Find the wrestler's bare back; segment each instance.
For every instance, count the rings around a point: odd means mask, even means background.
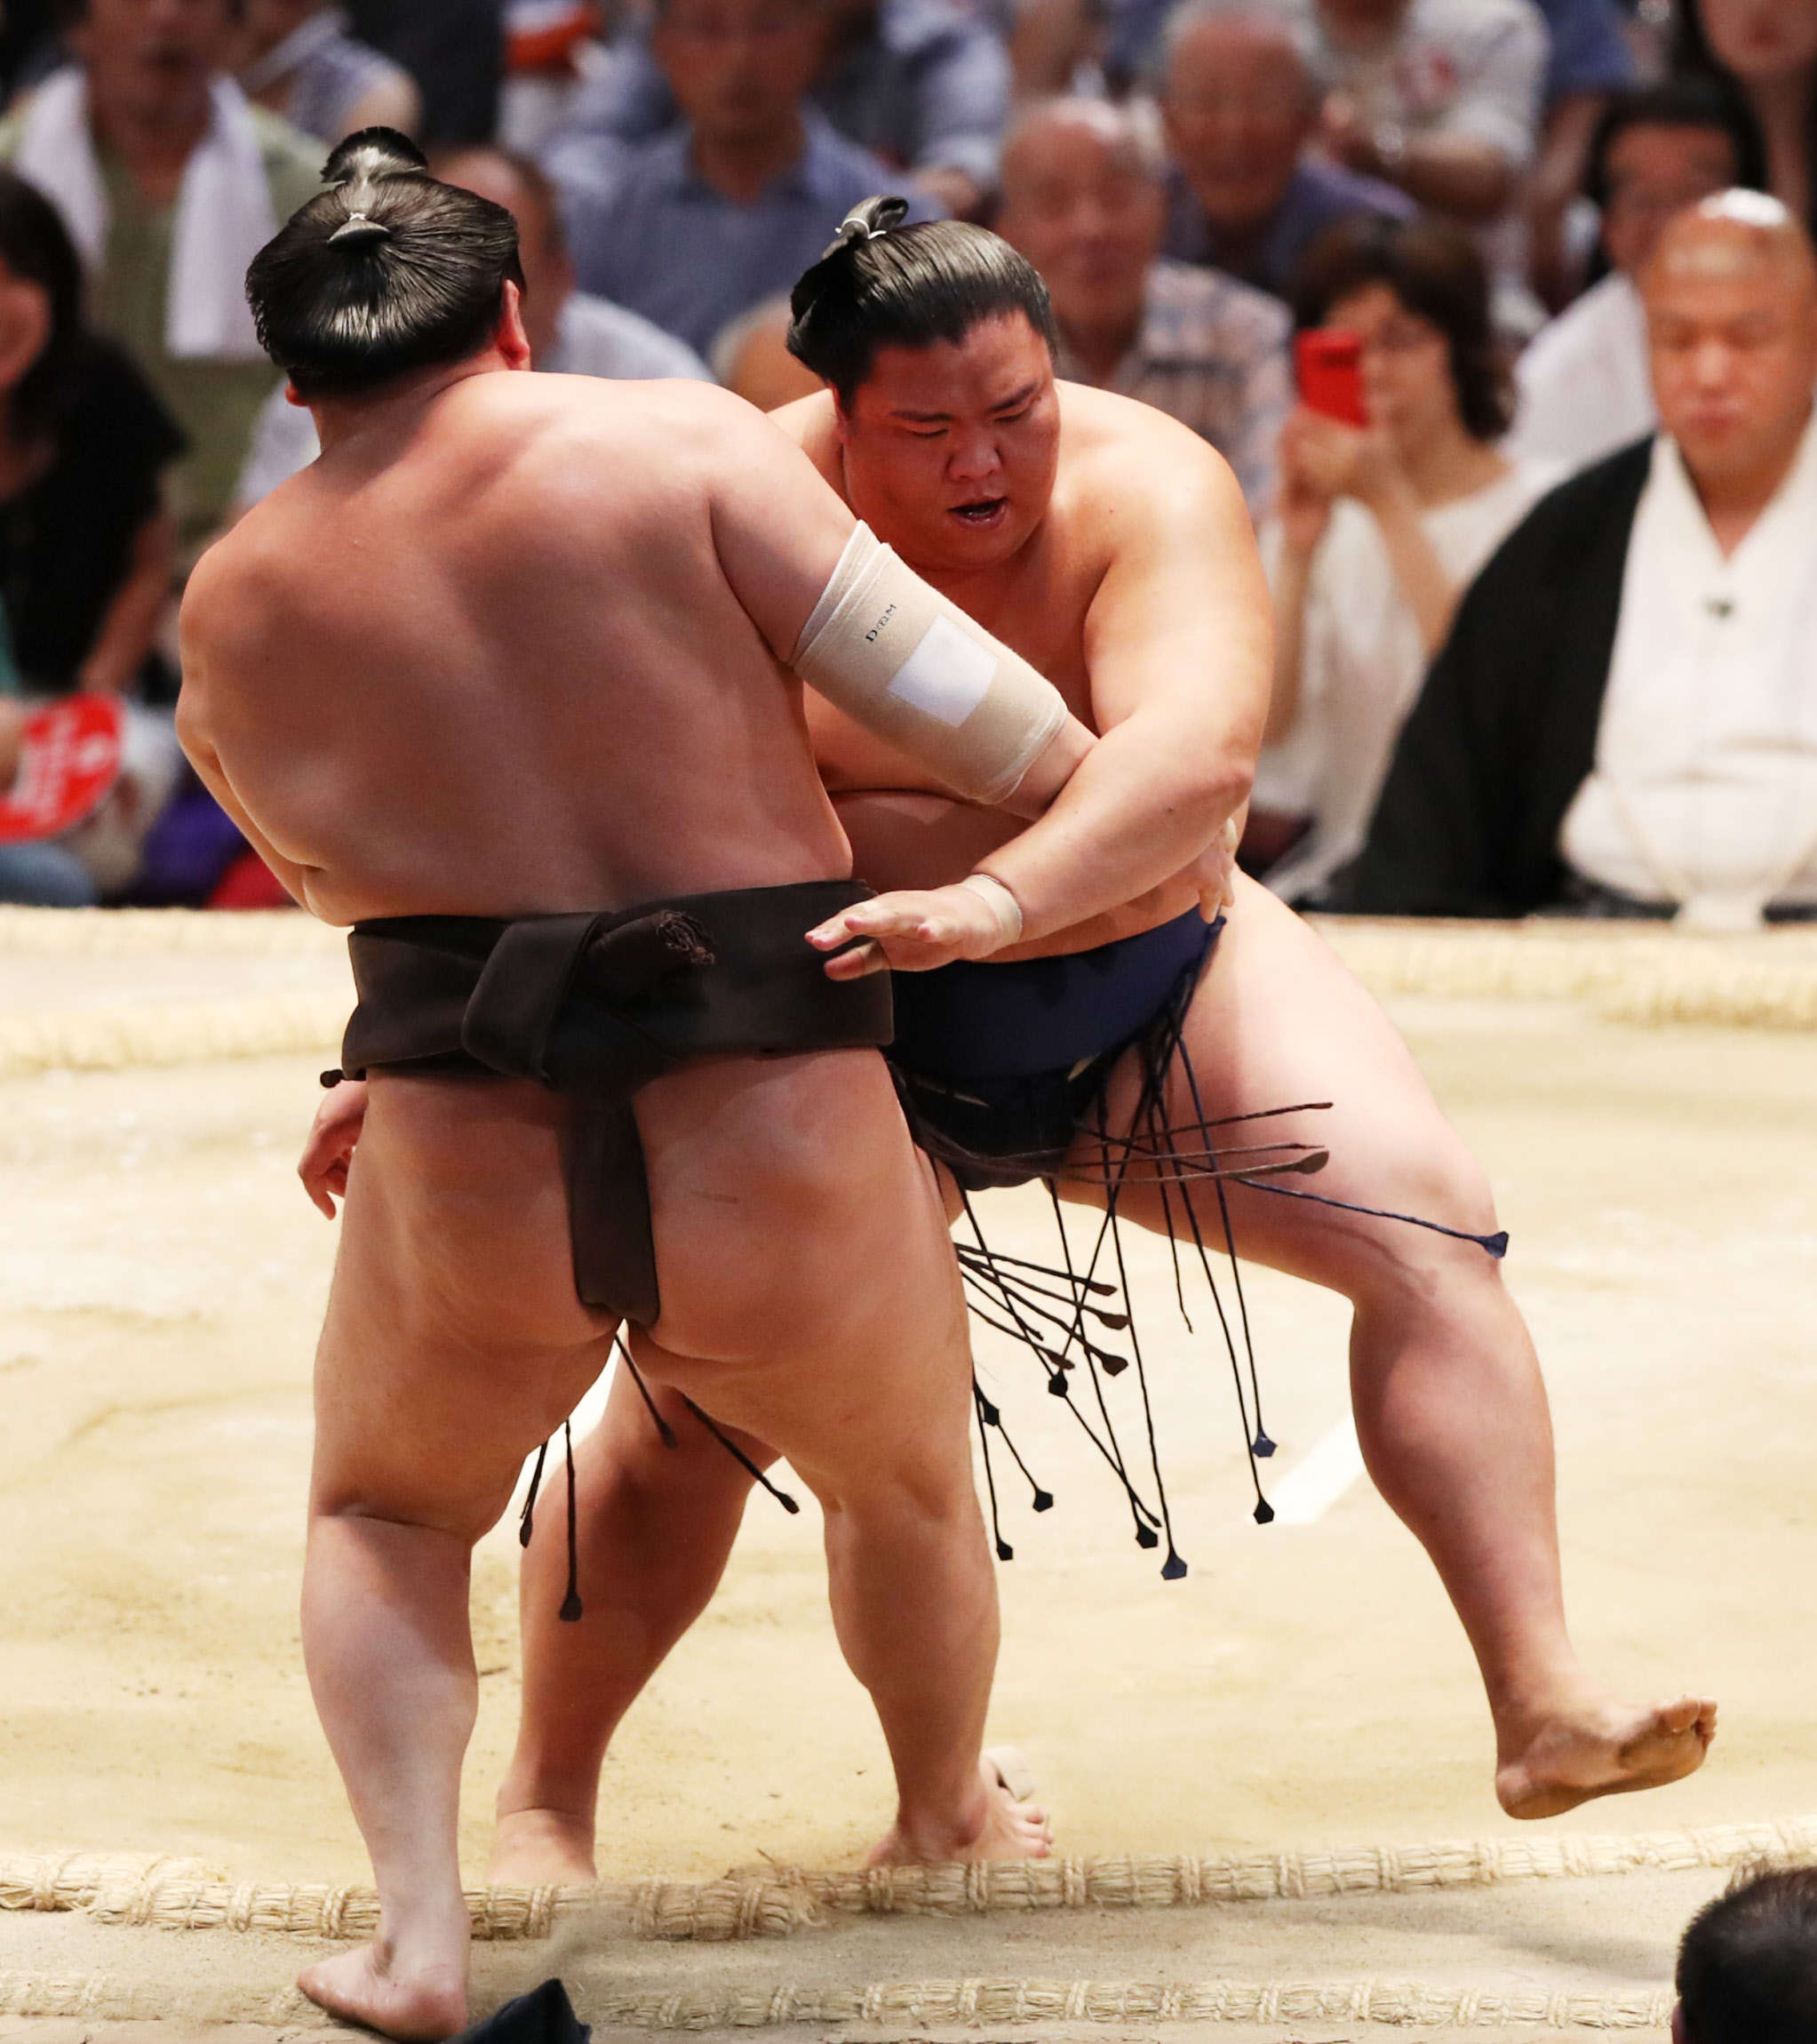
[[[180,732],[206,779],[305,906],[331,922],[408,914],[514,914],[622,906],[664,895],[844,876],[850,853],[811,763],[798,683],[778,666],[840,555],[852,519],[774,427],[735,398],[695,383],[635,386],[486,371],[430,390],[418,405],[390,400],[255,510],[203,560],[186,600]],[[776,1299],[728,1282],[740,1268],[776,1274],[771,1226],[829,1220],[828,1249],[860,1250],[858,1216],[899,1213],[914,1169],[880,1060],[857,1052],[702,1065],[651,1084],[639,1098],[664,1289],[663,1340],[711,1355],[777,1332]],[[412,1225],[397,1236],[490,1318],[514,1298],[525,1336],[561,1340],[597,1333],[568,1280],[557,1150],[563,1107],[537,1087],[388,1078],[375,1086],[365,1163],[414,1219],[441,1214],[434,1250]],[[474,1114],[488,1121],[483,1170],[476,1170]],[[852,1139],[874,1122],[881,1149]]]
[[[233,798],[311,910],[331,922],[409,913],[517,914],[626,904],[665,893],[837,876],[849,869],[841,833],[807,766],[800,687],[780,667],[753,613],[784,639],[806,616],[843,546],[850,520],[750,408],[709,387],[489,372],[467,376],[401,415],[394,404],[267,499],[203,559],[185,604],[184,738],[207,746]]]

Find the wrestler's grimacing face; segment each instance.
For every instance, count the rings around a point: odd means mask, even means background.
[[[1047,344],[1018,312],[980,322],[959,345],[942,341],[916,348],[893,345],[878,348],[868,378],[838,414],[848,492],[854,510],[917,569],[958,571],[992,567],[1011,557],[1030,537],[1048,507],[1058,462],[1059,405]]]

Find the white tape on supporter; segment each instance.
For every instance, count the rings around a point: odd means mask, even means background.
[[[952,728],[963,724],[984,700],[998,665],[991,651],[944,618],[936,618],[888,685],[890,695]]]

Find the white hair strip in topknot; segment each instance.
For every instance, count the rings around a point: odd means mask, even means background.
[[[1779,198],[1769,193],[1733,187],[1699,202],[1693,210],[1699,218],[1728,222],[1763,231],[1777,232],[1795,224],[1795,216]]]
[[[348,219],[328,237],[329,244],[362,245],[389,238],[391,230],[385,224],[372,220],[363,211],[351,212]]]

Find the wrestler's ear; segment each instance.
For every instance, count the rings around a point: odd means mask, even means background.
[[[508,369],[528,371],[533,367],[531,347],[522,321],[521,289],[515,282],[508,279],[504,283],[501,311],[494,339],[494,346]]]

